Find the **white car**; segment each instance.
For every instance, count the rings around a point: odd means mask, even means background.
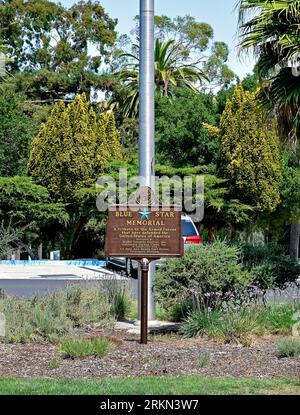
[[[184,242],[184,248],[186,249],[194,244],[198,244],[202,243],[201,237],[194,223],[190,217],[186,214],[182,214],[181,218],[182,226],[182,235]],[[127,258],[121,257],[108,257],[106,260],[107,266],[113,265],[113,266],[121,269],[126,272],[127,276],[136,276],[138,268],[138,261]],[[157,266],[164,260],[155,261]]]

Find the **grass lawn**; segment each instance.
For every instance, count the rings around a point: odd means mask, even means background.
[[[183,394],[196,395],[229,395],[234,394],[238,395],[265,394],[292,394],[300,395],[300,379],[289,379],[263,380],[240,378],[212,378],[192,376],[188,377],[147,377],[92,380],[61,380],[39,379],[26,379],[0,378],[0,394],[21,395],[156,395],[179,395]]]

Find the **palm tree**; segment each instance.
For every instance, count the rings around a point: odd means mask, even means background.
[[[157,39],[155,45],[155,81],[156,89],[165,97],[172,99],[172,87],[181,86],[185,87],[196,93],[198,92],[196,85],[202,82],[206,77],[200,69],[196,65],[184,63],[184,59],[179,45],[175,44],[174,40],[170,40],[163,42]],[[136,54],[126,54],[122,56],[129,60],[126,66],[119,72],[115,74],[121,81],[126,86],[127,92],[125,100],[123,104],[123,112],[126,117],[136,116],[138,112],[139,98],[139,59],[138,55],[139,47],[135,46]]]
[[[297,145],[300,122],[300,79],[291,68],[292,61],[296,61],[300,54],[300,0],[239,0],[239,14],[241,42],[240,44],[241,50],[252,50],[258,59],[257,67],[262,83],[262,90],[261,97],[264,104],[272,110],[276,110],[283,129],[295,149]]]
[[[292,62],[299,65],[300,53],[300,0],[238,0],[239,10],[240,33],[242,39],[240,44],[241,50],[252,50],[258,58],[257,69],[262,82],[261,97],[263,104],[277,113],[279,124],[284,135],[287,139],[296,156],[299,149],[298,140],[300,129],[300,77],[297,69],[291,70]],[[290,251],[292,256],[299,257],[300,223],[291,225]]]

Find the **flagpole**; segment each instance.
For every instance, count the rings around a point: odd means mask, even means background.
[[[140,185],[149,187],[155,192],[155,146],[154,142],[155,128],[155,111],[154,107],[155,103],[154,99],[155,83],[154,56],[154,0],[140,0],[140,58],[139,79],[140,83],[139,90],[139,165]],[[155,263],[151,263],[149,267],[148,290],[148,320],[155,320],[156,316],[155,307],[155,302],[153,288],[155,269]],[[141,278],[141,272],[139,272],[139,278]],[[141,287],[141,280],[138,286]]]

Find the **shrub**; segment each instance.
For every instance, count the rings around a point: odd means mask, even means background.
[[[243,254],[243,258],[245,262],[253,266],[263,263],[266,258],[276,256],[276,257],[285,255],[285,251],[283,246],[273,244],[259,245],[254,245],[247,243],[242,243],[240,246],[242,250]]]
[[[0,309],[4,314],[6,318],[6,335],[3,339],[4,341],[22,343],[34,341],[47,340],[53,341],[58,337],[72,331],[73,325],[71,320],[67,318],[63,311],[54,311],[52,307],[56,303],[57,308],[61,305],[59,301],[53,301],[53,296],[50,296],[48,303],[45,298],[42,302],[35,297],[29,300],[10,297],[5,297],[0,300]]]
[[[182,333],[188,337],[200,336],[212,339],[218,339],[222,340],[226,343],[240,343],[246,346],[251,345],[252,337],[261,331],[255,315],[246,309],[237,311],[234,310],[230,310],[226,312],[214,311],[210,313],[206,313],[200,312],[192,314],[184,323],[182,327]]]
[[[299,339],[291,338],[287,338],[285,339],[281,339],[277,344],[278,356],[282,358],[285,357],[293,357],[300,356],[300,341]]]
[[[60,366],[60,362],[55,358],[53,358],[50,362],[50,364],[49,365],[52,370],[55,370],[59,368]]]
[[[178,307],[183,304],[186,311],[193,309],[206,310],[209,308],[216,309],[229,300],[241,300],[242,295],[252,282],[254,278],[253,274],[243,268],[241,261],[241,252],[239,248],[235,246],[228,246],[224,241],[217,241],[209,245],[205,244],[189,248],[182,258],[168,260],[164,262],[157,272],[155,286],[157,295],[157,299],[162,307],[169,310],[173,307]]]
[[[200,336],[202,337],[206,336],[210,338],[216,338],[220,336],[219,327],[219,321],[222,317],[222,313],[218,311],[214,311],[210,313],[208,312],[195,312],[188,317],[181,327],[181,331],[185,336],[190,337]]]
[[[113,316],[117,319],[122,319],[130,313],[132,309],[132,301],[130,293],[130,287],[127,281],[115,279],[110,279],[102,284],[103,291],[106,297],[111,305],[111,312]]]
[[[184,335],[188,337],[200,336],[215,339],[221,339],[226,342],[238,342],[247,345],[251,342],[251,338],[255,335],[259,335],[265,333],[286,335],[292,333],[292,328],[295,323],[294,317],[296,312],[300,309],[300,305],[296,303],[288,303],[277,305],[269,305],[266,307],[262,303],[249,307],[235,309],[229,306],[227,309],[209,312],[194,312],[186,319],[182,326],[181,330]]]
[[[240,343],[245,346],[250,346],[252,342],[253,336],[257,335],[262,333],[262,329],[259,325],[257,320],[257,316],[254,312],[254,310],[242,309],[243,310],[233,311],[227,312],[223,317],[219,319],[219,327],[220,337],[223,338],[226,343]]]
[[[118,310],[116,307],[116,298],[125,299],[125,287],[116,286],[113,293],[109,297],[105,288],[96,284],[92,285],[71,285],[64,289],[47,295],[41,298],[34,297],[30,299],[17,298],[6,296],[0,298],[0,312],[4,313],[6,320],[6,337],[2,340],[10,342],[26,342],[47,340],[56,342],[60,338],[73,333],[75,329],[92,324],[96,324],[102,326],[113,323],[117,313],[125,312],[125,306],[118,305]],[[119,304],[124,300],[120,300]]]
[[[84,325],[108,321],[113,317],[115,317],[111,309],[112,305],[103,288],[96,284],[90,284],[85,286],[79,285],[71,285],[65,292],[65,299],[62,300],[65,302],[67,316],[71,319],[74,325],[79,327]]]
[[[262,246],[253,246],[249,244],[243,244],[241,247],[243,254],[243,259],[245,266],[253,272],[255,276],[255,282],[258,287],[262,289],[275,288],[284,288],[286,283],[295,282],[300,275],[300,265],[296,260],[285,253],[284,248],[278,245],[269,244]]]
[[[203,352],[205,353],[200,353],[198,357],[198,363],[200,367],[201,368],[202,368],[208,365],[211,361],[211,357],[209,353],[207,352]]]
[[[109,350],[113,347],[113,344],[108,340],[104,338],[91,339],[77,338],[66,338],[61,341],[59,345],[59,352],[62,358],[74,358],[94,356],[100,357],[104,357]]]
[[[168,320],[175,322],[179,322],[183,320],[189,316],[193,311],[194,308],[197,309],[197,305],[194,300],[190,298],[186,298],[181,301],[181,302],[174,304],[166,310],[167,316],[168,314]]]
[[[262,326],[267,333],[276,334],[286,335],[291,334],[292,328],[295,323],[293,318],[295,314],[300,310],[300,304],[295,302],[296,303],[287,303],[275,305],[268,305],[265,307],[261,306],[259,307],[257,319],[259,324]]]

